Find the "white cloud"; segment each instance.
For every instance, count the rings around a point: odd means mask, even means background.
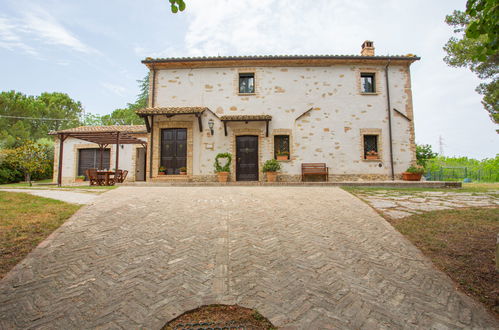
[[[0,17],[0,47],[12,51],[14,51],[18,49],[27,53],[31,55],[39,55],[34,49],[23,42],[21,36],[19,32],[19,26],[10,19],[4,17]]]
[[[115,84],[107,82],[101,82],[100,85],[109,91],[110,91],[115,94],[120,96],[124,96],[126,93],[126,88],[122,86]]]
[[[66,47],[76,51],[88,54],[99,52],[81,41],[57,21],[56,18],[43,9],[34,7],[32,10],[25,13],[23,18],[24,28],[26,32],[31,34],[44,43],[58,45]]]
[[[0,47],[13,51],[20,50],[32,55],[38,55],[40,51],[35,49],[35,40],[47,45],[55,45],[63,47],[67,49],[86,54],[96,54],[100,52],[89,46],[80,40],[70,31],[57,21],[57,19],[40,7],[30,5],[30,9],[23,11],[22,17],[10,17],[0,16]]]

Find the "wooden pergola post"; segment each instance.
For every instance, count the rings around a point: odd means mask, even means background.
[[[63,134],[59,134],[60,145],[59,148],[58,170],[58,176],[57,183],[59,187],[61,186],[62,182],[62,174],[63,154],[63,150],[64,142],[67,136]]]

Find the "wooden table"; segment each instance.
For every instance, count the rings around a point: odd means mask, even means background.
[[[108,186],[110,185],[114,185],[114,181],[112,182],[110,182],[110,176],[113,175],[114,177],[115,173],[114,171],[101,170],[98,170],[97,172],[98,176],[101,175],[105,176],[104,185]]]

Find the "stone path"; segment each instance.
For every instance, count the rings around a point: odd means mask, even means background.
[[[186,311],[202,305],[215,303],[234,304],[256,309],[278,326],[287,329],[311,329],[324,328],[347,329],[427,329],[498,328],[498,323],[483,307],[456,290],[449,278],[435,269],[429,261],[372,209],[360,200],[336,187],[203,187],[151,188],[123,187],[104,194],[93,204],[81,209],[0,282],[0,329],[158,329],[168,321]]]
[[[93,202],[98,197],[98,193],[90,192],[77,192],[64,190],[46,189],[48,190],[40,189],[28,189],[20,188],[22,189],[8,188],[0,189],[0,191],[4,191],[17,192],[27,193],[38,196],[43,197],[55,199],[70,203],[79,204],[89,204]]]
[[[429,211],[451,209],[465,207],[495,207],[499,206],[499,191],[495,190],[488,192],[479,192],[473,193],[469,192],[449,191],[415,191],[393,190],[361,190],[353,192],[359,197],[375,208],[391,218],[403,218],[411,215]]]

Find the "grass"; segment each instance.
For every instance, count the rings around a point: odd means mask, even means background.
[[[45,184],[52,183],[52,179],[43,180],[34,182],[32,186],[29,186],[29,184],[24,182],[8,184],[4,184],[0,185],[0,188],[16,188],[39,189],[58,189],[62,188],[67,189],[96,189],[109,190],[117,188],[117,186],[90,186],[88,183],[84,185],[72,186],[63,186],[59,187],[56,185],[47,185]],[[44,183],[45,185],[40,185]]]
[[[0,188],[7,188],[11,187],[14,188],[25,187],[29,187],[29,184],[24,182],[18,182],[20,183],[1,184],[0,183]],[[33,181],[32,182],[34,188],[37,184],[47,184],[52,183],[52,179],[43,179],[45,180]]]
[[[411,241],[426,255],[431,258],[436,267],[448,274],[465,292],[483,302],[499,318],[499,277],[495,267],[496,236],[499,231],[499,208],[470,208],[464,209],[434,211],[415,215],[400,219],[387,219],[394,227]]]
[[[182,325],[190,324],[199,326],[191,328],[215,329],[277,329],[264,317],[258,311],[236,305],[220,305],[216,304],[212,305],[203,306],[185,313],[171,321],[162,328],[162,330],[177,329],[184,328]]]
[[[63,223],[67,219],[78,210],[80,206],[56,200],[35,196],[23,193],[19,193],[0,191],[0,279],[4,276],[35,247]]]

